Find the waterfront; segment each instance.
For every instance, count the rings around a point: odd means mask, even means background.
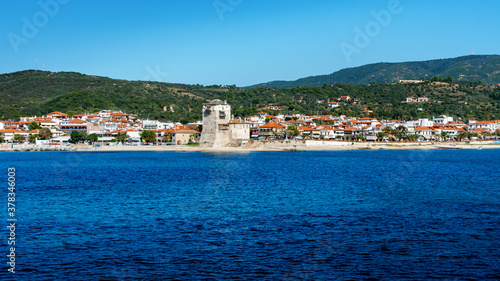
[[[500,242],[499,165],[500,153],[498,149],[481,150],[323,151],[225,153],[131,152],[50,152],[28,153],[17,152],[0,154],[3,172],[7,173],[7,167],[17,167],[19,229],[16,234],[20,238],[17,280],[90,279],[98,280],[173,279],[257,279],[280,280],[315,279],[321,280],[376,279],[494,279],[500,277]]]

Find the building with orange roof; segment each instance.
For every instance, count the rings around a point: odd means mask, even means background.
[[[346,102],[352,99],[351,98],[350,96],[342,96],[337,100]]]
[[[3,130],[7,128],[8,126],[8,128],[12,128],[14,126],[18,127],[18,123],[8,120],[10,121],[0,121],[0,130]]]
[[[328,107],[337,108],[335,107],[340,107],[340,104],[337,102],[328,102]]]
[[[321,130],[319,129],[314,128],[305,126],[298,126],[298,128],[299,132],[303,135],[309,136],[311,138],[318,138],[318,140],[321,136]]]
[[[62,123],[59,125],[59,129],[64,132],[68,133],[72,131],[83,131],[87,132],[87,130],[88,124],[84,121],[80,119],[73,119],[69,121]]]
[[[57,111],[50,113],[46,115],[47,118],[52,119],[64,119],[69,118],[69,115],[65,113]]]
[[[432,139],[433,131],[434,130],[430,127],[424,126],[416,126],[414,129],[414,133],[419,135],[423,137],[423,138],[428,140]]]
[[[18,134],[23,136],[26,138],[31,134],[25,131],[21,131],[16,129],[2,129],[4,130],[0,130],[0,135],[3,135],[4,140],[7,141],[12,141],[14,137],[14,135]]]
[[[272,121],[259,127],[259,137],[268,138],[285,138],[286,126],[280,124]]]
[[[472,132],[476,130],[483,130],[490,133],[494,133],[497,129],[500,129],[500,123],[497,119],[496,121],[473,121],[469,122],[468,127],[468,131]]]

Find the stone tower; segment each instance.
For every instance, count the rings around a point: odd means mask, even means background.
[[[231,135],[229,129],[229,123],[231,116],[231,107],[227,103],[217,99],[203,105],[203,128],[200,140],[200,143],[207,143],[211,146],[224,146],[231,142]]]

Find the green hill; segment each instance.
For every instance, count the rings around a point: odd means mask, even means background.
[[[231,103],[234,116],[245,117],[253,115],[269,105],[279,106],[283,108],[282,112],[268,111],[272,114],[292,114],[299,113],[308,115],[323,114],[345,115],[367,117],[409,119],[437,116],[442,114],[467,119],[500,119],[500,88],[492,85],[483,85],[477,82],[462,82],[455,84],[428,81],[419,84],[381,83],[374,82],[369,85],[337,84],[312,87],[298,87],[283,89],[257,87],[246,89],[230,86],[224,87],[216,85],[210,86],[177,84],[141,81],[127,81],[87,75],[71,72],[52,72],[31,70],[0,75],[0,119],[17,119],[21,116],[41,116],[56,110],[71,114],[93,112],[103,109],[120,110],[132,114],[137,114],[139,118],[186,122],[201,120],[201,110],[203,102],[217,98]],[[349,95],[355,100],[341,104],[340,108],[334,109],[327,107],[328,101],[336,101],[341,96]],[[408,96],[428,96],[431,102],[409,104],[404,102]],[[162,111],[163,106],[172,106],[174,111]]]
[[[495,84],[500,83],[500,55],[471,55],[454,58],[412,62],[390,63],[378,63],[370,64],[358,67],[344,69],[327,75],[312,76],[292,81],[274,81],[260,84],[248,87],[249,88],[257,86],[283,88],[292,88],[298,86],[319,86],[325,84],[345,83],[346,84],[368,84],[373,81],[381,83],[386,82],[390,83],[401,80],[407,80],[432,77],[437,76],[445,78],[450,77],[455,81],[470,81],[474,82],[481,81],[485,84]]]

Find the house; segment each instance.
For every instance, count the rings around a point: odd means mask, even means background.
[[[39,122],[39,124],[41,128],[47,128],[51,130],[51,131],[55,131],[57,128],[57,123],[51,120],[43,120]]]
[[[47,118],[50,119],[64,119],[69,118],[69,115],[62,112],[61,112],[55,111],[57,112],[53,112],[46,115]]]
[[[0,121],[0,130],[9,129],[17,129],[18,124],[16,122],[12,121],[8,120],[10,121]]]
[[[350,96],[342,96],[337,100],[346,102],[352,99],[351,98]]]
[[[414,129],[415,134],[417,134],[421,136],[425,139],[428,140],[432,139],[433,131],[434,130],[430,127],[426,126],[416,126]]]
[[[340,106],[338,102],[328,102],[328,106],[334,108],[339,107]]]
[[[418,97],[418,102],[426,102],[430,99],[428,97]]]
[[[399,83],[421,83],[424,81],[420,80],[399,80]]]
[[[188,144],[192,138],[193,135],[198,135],[199,132],[198,132],[194,130],[178,130],[180,131],[175,131],[172,136],[172,140],[175,144],[179,145]]]
[[[30,135],[29,133],[24,131],[20,131],[16,129],[3,129],[5,130],[0,130],[0,135],[3,135],[5,141],[9,141],[13,140],[14,136],[14,135],[18,134],[23,136],[26,138]]]
[[[477,130],[483,130],[490,133],[494,133],[497,129],[500,129],[500,121],[496,120],[498,121],[470,121],[468,128],[468,131],[471,132]]]
[[[241,144],[249,140],[250,138],[250,123],[249,123],[245,121],[240,118],[241,119],[234,119],[229,122],[229,126],[230,136],[231,142],[237,144]]]
[[[413,102],[417,102],[419,100],[415,97],[407,97],[406,100],[407,103]]]
[[[72,131],[85,131],[86,133],[88,126],[86,122],[80,119],[72,119],[72,120],[60,124],[59,127],[60,130],[65,132],[68,133]]]
[[[442,115],[441,117],[433,118],[433,122],[437,124],[445,125],[449,123],[449,122],[453,122],[453,117],[445,116],[447,115]]]
[[[259,137],[272,138],[280,138],[284,137],[286,130],[286,126],[280,124],[276,122],[271,122],[259,127]]]
[[[319,129],[309,127],[305,126],[299,126],[298,128],[299,132],[303,135],[306,135],[312,138],[316,138],[319,139],[321,136],[321,130]]]

